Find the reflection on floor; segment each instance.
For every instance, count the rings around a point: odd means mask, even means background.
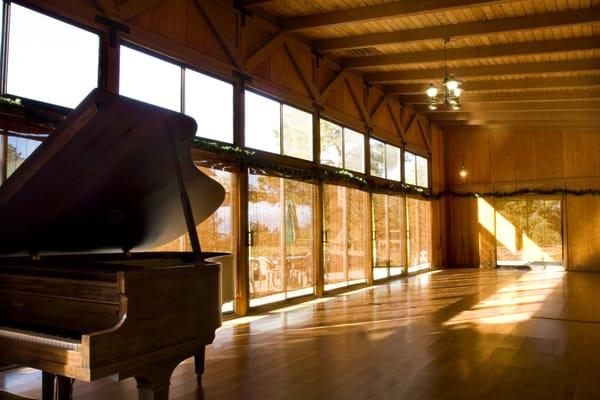
[[[207,366],[202,388],[197,387],[190,359],[177,368],[172,378],[170,399],[527,399],[600,399],[600,309],[598,301],[600,290],[600,274],[507,270],[473,270],[438,271],[303,304],[227,322],[219,331],[214,344],[207,350]],[[130,380],[116,384],[106,379],[91,383],[77,382],[74,387],[74,399],[136,399],[135,382]],[[40,397],[40,375],[37,371],[22,369],[0,375],[0,387],[20,394]]]

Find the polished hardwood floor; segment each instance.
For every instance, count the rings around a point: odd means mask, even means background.
[[[207,349],[207,364],[202,387],[197,386],[192,360],[187,360],[176,369],[171,380],[170,399],[487,399],[600,399],[600,274],[550,271],[488,270],[473,269],[436,271],[266,313],[229,321],[218,331],[216,341]],[[117,383],[104,379],[91,383],[75,382],[74,399],[135,399],[137,395],[134,380]],[[24,368],[0,373],[0,388],[31,397],[40,397],[41,376],[38,371]]]

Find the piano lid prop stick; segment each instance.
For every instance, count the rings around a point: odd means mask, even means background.
[[[177,154],[175,139],[170,125],[168,125],[166,130],[171,149],[173,162],[178,184],[182,206],[191,244],[193,253],[193,257],[195,265],[203,265],[203,260],[201,254],[201,249],[199,239],[197,233],[192,210],[187,192],[185,188],[182,171]]]

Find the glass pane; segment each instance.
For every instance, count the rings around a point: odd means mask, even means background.
[[[373,247],[374,259],[374,267],[386,267],[389,259],[388,240],[388,218],[387,214],[388,210],[387,201],[387,196],[382,194],[373,194],[372,197],[373,219],[373,225],[375,242]]]
[[[350,170],[363,173],[365,172],[364,163],[364,137],[361,133],[345,128],[344,129],[344,168]]]
[[[562,222],[561,201],[557,199],[497,199],[493,202],[495,209],[495,224],[497,247],[497,265],[541,264],[546,265],[562,265]]]
[[[417,174],[416,183],[417,185],[423,187],[428,187],[429,183],[428,178],[428,160],[425,158],[420,156],[416,156],[416,176]]]
[[[383,178],[385,178],[385,144],[382,142],[375,139],[371,138],[369,142],[370,146],[370,171],[371,175]]]
[[[8,136],[7,161],[7,177],[11,175],[31,154],[40,144],[42,142],[23,138]]]
[[[220,183],[225,189],[225,197],[223,202],[217,210],[208,218],[197,226],[197,230],[199,238],[203,251],[212,252],[224,252],[234,254],[233,229],[232,223],[233,219],[232,198],[235,194],[231,191],[235,175],[233,173],[202,167],[198,168],[205,174]],[[222,287],[223,311],[233,311],[233,301],[235,297],[235,255],[222,260]],[[150,250],[151,251],[192,251],[189,239],[189,235],[186,234],[166,244]]]
[[[391,270],[395,274],[401,273],[403,268],[407,265],[405,250],[406,233],[405,224],[405,201],[403,196],[387,196],[388,214],[388,226],[389,232],[388,236],[389,244],[389,262]]]
[[[140,51],[124,46],[120,46],[120,60],[119,93],[125,96],[178,112],[181,112],[181,67],[177,65]]]
[[[72,108],[78,105],[88,93],[98,85],[99,57],[99,36],[90,32],[12,3],[11,8],[9,35],[7,81],[7,93]]]
[[[284,232],[286,249],[286,289],[289,298],[290,293],[311,294],[312,290],[307,293],[301,289],[309,288],[314,285],[313,272],[313,189],[313,184],[284,179],[285,199],[285,228]]]
[[[249,91],[245,91],[245,143],[247,147],[253,148],[273,153],[280,154],[280,111],[281,107],[280,103]]]
[[[189,69],[185,69],[185,113],[195,119],[198,126],[196,135],[202,137],[216,140],[228,143],[233,143],[233,85]]]
[[[386,164],[386,177],[391,180],[400,181],[401,179],[400,149],[400,148],[392,145],[386,144],[386,158],[385,156]]]
[[[366,271],[367,267],[370,263],[367,257],[367,250],[366,246],[369,235],[369,225],[364,221],[367,214],[367,203],[368,193],[359,190],[346,188],[348,203],[347,207],[348,213],[348,256],[347,260],[348,266],[348,279],[352,282],[361,281],[366,279]]]
[[[431,236],[430,206],[429,201],[411,198],[407,198],[408,229],[408,234],[409,238],[408,243],[409,264],[408,271],[410,273],[430,268]]]
[[[282,117],[283,115],[283,154],[286,155],[312,161],[313,143],[312,114],[283,104]]]
[[[405,151],[404,156],[404,165],[405,183],[409,184],[416,185],[417,181],[416,180],[416,157],[414,154]]]
[[[342,131],[342,127],[338,125],[322,119],[320,121],[320,162],[323,164],[335,167],[342,168],[343,164],[342,152],[343,146]]]
[[[345,216],[347,213],[346,188],[341,186],[323,185],[323,192],[324,202],[323,217],[324,239],[324,275],[325,289],[332,289],[340,286],[339,283],[345,286],[347,281],[347,272],[346,265],[347,255],[346,251],[347,235],[346,226],[347,222]]]
[[[259,175],[249,174],[248,213],[248,219],[251,242],[249,253],[250,299],[283,292],[283,270],[281,255],[285,253],[285,238],[282,234],[285,226],[285,209],[281,207],[283,191],[280,178]]]

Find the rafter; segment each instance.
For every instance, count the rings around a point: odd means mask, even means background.
[[[508,75],[518,75],[578,71],[591,71],[600,70],[600,59],[588,59],[584,60],[574,60],[551,62],[544,62],[505,64],[472,67],[452,68],[450,72],[459,77],[478,77]],[[370,73],[365,75],[365,79],[369,82],[386,82],[420,80],[439,80],[445,75],[445,69],[436,69],[415,70],[403,71],[387,71]]]
[[[520,89],[527,90],[549,88],[569,88],[591,86],[600,86],[600,75],[595,74],[593,75],[586,75],[570,77],[542,78],[511,79],[507,80],[493,80],[473,81],[465,82],[461,87],[467,92],[477,92]],[[417,83],[415,84],[398,84],[386,86],[386,92],[393,94],[411,94],[424,93],[429,83]]]
[[[373,110],[370,115],[371,120],[376,117],[377,114],[381,111],[391,98],[390,94],[385,94],[378,103]]]
[[[394,110],[389,102],[387,104],[388,111],[392,118],[392,121],[402,141],[403,142],[407,142],[406,132],[404,129],[404,127],[401,122],[399,117],[394,111]]]
[[[321,98],[322,103],[323,102],[327,101],[327,100],[335,87],[337,87],[339,83],[343,82],[349,72],[345,69],[341,69],[338,73],[327,85],[323,91],[322,91],[320,96]]]
[[[429,152],[433,151],[432,150],[431,141],[429,137],[430,133],[430,123],[431,122],[427,121],[427,127],[425,128],[424,129],[421,120],[418,120],[417,124],[421,135],[424,141]]]
[[[598,100],[572,100],[550,101],[537,101],[490,103],[466,103],[461,106],[460,112],[503,112],[508,111],[525,113],[532,111],[549,111],[554,110],[567,111],[600,110],[600,99]],[[427,105],[414,105],[416,111],[428,114],[451,113],[456,113],[456,111],[445,108],[439,108],[433,111],[428,109]]]
[[[120,5],[119,10],[119,14],[122,20],[126,21],[132,18],[161,3],[166,2],[163,0],[129,0],[129,1]]]
[[[507,120],[511,121],[517,119],[521,121],[535,120],[560,121],[593,121],[600,122],[600,115],[593,111],[564,111],[549,110],[545,111],[531,111],[527,113],[503,112],[483,112],[469,113],[461,112],[432,114],[428,115],[428,119],[432,121],[445,121],[468,120]]]
[[[444,127],[461,126],[485,126],[486,128],[503,127],[507,126],[516,128],[521,127],[542,127],[547,129],[562,128],[592,128],[597,127],[600,121],[560,121],[536,120],[532,120],[528,121],[524,120],[485,120],[478,119],[474,120],[450,121],[436,121],[436,124]]]
[[[209,27],[222,47],[233,63],[240,70],[243,66],[243,61],[239,50],[225,39],[223,34],[218,26],[214,23],[215,19],[209,6],[207,6],[205,1],[200,0],[196,0],[195,2]]]
[[[247,9],[253,8],[273,2],[275,0],[239,0],[239,5],[243,8],[249,8]]]
[[[442,12],[462,8],[478,6],[487,6],[511,2],[516,0],[422,0],[418,1],[398,1],[347,9],[338,10],[290,18],[282,21],[282,29],[285,31],[295,31],[313,28],[319,28],[342,24],[357,22],[367,22],[371,20],[399,17],[407,17],[425,13]]]
[[[256,51],[256,52],[246,59],[245,63],[245,67],[246,71],[251,71],[257,67],[266,59],[277,49],[284,45],[287,40],[287,35],[280,33],[274,37],[266,44]]]
[[[346,77],[345,79],[344,77],[344,81],[350,93],[352,98],[360,113],[363,120],[367,125],[370,121],[370,117],[368,112],[365,106],[363,101],[357,96],[352,86]]]
[[[536,102],[558,100],[581,100],[592,99],[596,100],[600,99],[600,89],[583,89],[581,90],[568,90],[536,91],[509,93],[491,93],[471,94],[467,93],[461,97],[463,104],[478,102],[516,102],[531,101]],[[427,104],[427,97],[424,95],[410,95],[398,96],[399,101],[404,104]]]
[[[299,75],[311,97],[313,101],[319,101],[320,95],[318,90],[308,75],[305,68],[302,68],[299,64],[295,55],[291,47],[290,43],[285,42],[284,47],[294,67]]]
[[[535,14],[517,17],[439,26],[400,31],[377,33],[330,39],[317,40],[313,44],[315,50],[322,52],[411,42],[429,40],[438,40],[445,37],[455,38],[476,36],[493,33],[521,31],[543,28],[595,23],[600,21],[600,7],[541,14]]]
[[[447,58],[450,61],[480,59],[524,55],[534,55],[563,52],[600,49],[600,37],[591,37],[589,38],[549,40],[488,46],[468,47],[448,49]],[[348,68],[358,68],[395,65],[412,64],[432,62],[441,62],[445,60],[444,50],[433,50],[420,52],[409,52],[359,57],[342,58],[341,63]]]

